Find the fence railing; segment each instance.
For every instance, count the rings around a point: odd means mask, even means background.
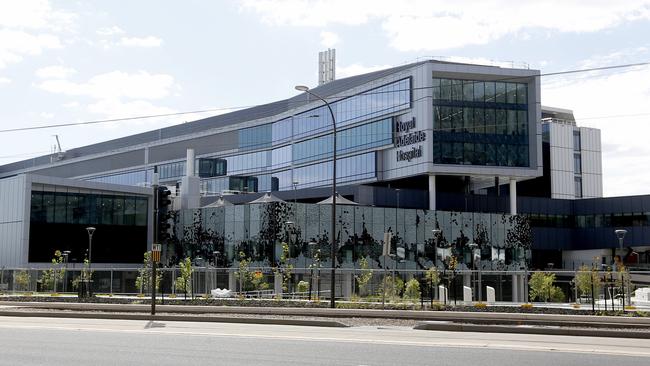
[[[640,287],[650,287],[650,271],[630,271],[624,282],[615,272],[593,271],[593,292],[580,289],[575,280],[578,271],[555,270],[551,271],[441,270],[436,272],[411,269],[377,269],[337,268],[334,282],[336,298],[355,301],[399,303],[440,303],[457,304],[466,302],[469,288],[471,301],[519,302],[540,301],[569,303],[584,302],[602,307],[608,302],[622,306],[623,298],[629,303],[633,291]],[[228,289],[231,296],[254,298],[280,298],[300,300],[328,300],[332,288],[330,268],[249,268],[242,270],[235,268],[193,267],[191,278],[183,279],[179,268],[162,268],[158,270],[160,282],[157,288],[159,293],[179,297],[210,296],[213,289]],[[0,270],[0,292],[7,294],[34,293],[77,293],[80,286],[81,270],[58,268],[54,271],[29,268],[7,268]],[[150,272],[144,268],[93,269],[91,291],[96,294],[133,295],[150,293]],[[554,274],[552,294],[535,299],[530,298],[533,277],[537,272]]]

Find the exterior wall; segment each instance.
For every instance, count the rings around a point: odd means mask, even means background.
[[[341,258],[341,266],[347,268],[358,265],[357,260],[366,256],[375,268],[380,265],[384,233],[389,231],[394,234],[391,252],[395,253],[398,247],[404,248],[405,258],[402,268],[427,268],[432,265],[434,249],[438,249],[438,265],[452,254],[459,258],[459,269],[471,267],[470,243],[479,244],[483,258],[481,265],[487,269],[522,269],[525,252],[530,248],[530,237],[527,222],[518,215],[469,213],[356,206],[337,206],[337,237],[339,248],[337,257]],[[270,266],[281,257],[280,242],[288,243],[294,263],[298,268],[306,268],[310,261],[308,242],[314,242],[321,248],[322,267],[329,267],[331,211],[331,205],[281,203],[254,204],[180,211],[174,224],[176,244],[167,246],[167,255],[212,258],[214,249],[224,253],[226,263],[233,264],[238,260],[240,251],[253,260],[253,266]],[[442,232],[437,240],[431,231],[438,227]],[[183,253],[173,253],[174,248],[181,247]]]
[[[582,178],[583,198],[598,198],[603,196],[602,167],[601,133],[599,129],[580,127],[582,166]]]
[[[574,180],[575,174],[573,157],[574,153],[573,146],[573,136],[574,126],[570,125],[554,123],[549,123],[550,158],[551,184],[551,198],[558,199],[575,199],[575,193]]]
[[[0,266],[18,266],[26,263],[26,249],[28,246],[28,230],[29,222],[28,218],[29,214],[26,203],[29,200],[26,179],[27,178],[23,175],[13,177],[0,180]]]

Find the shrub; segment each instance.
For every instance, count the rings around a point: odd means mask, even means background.
[[[299,281],[297,285],[297,291],[300,292],[307,292],[309,288],[309,283],[306,281]]]
[[[358,284],[359,288],[359,295],[364,296],[367,292],[367,286],[370,281],[372,277],[372,271],[369,267],[367,259],[365,257],[360,259],[359,265],[361,270],[359,275],[355,275],[355,278]]]
[[[15,276],[15,285],[17,290],[20,291],[25,291],[29,290],[29,286],[31,281],[31,276],[29,272],[24,270],[20,271],[18,271]]]
[[[406,284],[406,285],[404,293],[404,298],[413,301],[414,303],[420,300],[420,285],[418,280],[414,278],[411,278]]]

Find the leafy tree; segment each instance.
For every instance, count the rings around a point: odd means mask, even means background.
[[[152,259],[152,255],[151,251],[144,252],[143,266],[138,270],[139,274],[136,279],[135,285],[140,291],[140,293],[144,293],[149,292],[151,287],[152,267],[153,266]],[[159,289],[162,278],[162,273],[157,271],[156,278],[156,288]]]
[[[425,273],[425,277],[428,283],[434,286],[438,285],[440,282],[440,274],[437,268],[437,267],[432,265]]]
[[[179,263],[180,275],[176,280],[176,289],[184,292],[184,298],[187,299],[188,291],[191,295],[192,291],[192,279],[193,269],[191,259],[188,257]]]
[[[591,294],[593,284],[594,293],[596,294],[600,293],[601,285],[600,279],[596,270],[585,265],[582,265],[578,270],[574,279],[574,285],[576,286],[580,296],[587,296]]]
[[[289,291],[289,283],[290,283],[293,270],[293,265],[288,263],[289,255],[289,245],[283,241],[282,246],[282,253],[278,262],[278,267],[274,269],[274,273],[282,273],[282,287],[284,291]]]
[[[54,257],[51,261],[51,268],[43,271],[41,279],[42,286],[42,290],[49,290],[56,291],[56,285],[59,279],[63,278],[65,273],[65,269],[63,266],[63,256],[61,251],[55,250]]]
[[[557,291],[553,285],[555,281],[555,274],[551,273],[543,272],[536,272],[532,274],[529,282],[530,294],[530,299],[537,299],[545,302],[553,299],[553,293]]]
[[[254,288],[259,291],[268,289],[269,285],[266,281],[266,279],[263,272],[259,271],[257,271],[251,274],[251,282]]]
[[[385,293],[387,298],[392,298],[394,299],[399,298],[404,288],[404,281],[398,276],[394,277],[391,275],[387,275],[382,283],[379,288],[378,294],[381,295],[384,293],[384,283],[385,285]]]
[[[14,282],[15,280],[15,285],[17,290],[20,291],[28,291],[31,280],[31,276],[28,270],[22,270],[17,272],[16,271]]]
[[[239,251],[239,257],[238,270],[235,275],[239,278],[239,292],[242,293],[248,288],[248,284],[251,283],[252,277],[250,270],[250,266],[251,260],[243,251]]]
[[[355,275],[355,278],[358,284],[359,288],[359,293],[361,296],[367,292],[367,286],[370,281],[372,277],[372,271],[369,266],[367,259],[365,257],[360,259],[359,265],[361,270],[359,275]]]
[[[297,285],[297,291],[300,292],[307,292],[309,287],[309,283],[306,281],[299,281]]]
[[[406,285],[404,293],[404,298],[412,301],[415,303],[420,300],[420,285],[418,280],[414,278],[411,278],[406,284]]]

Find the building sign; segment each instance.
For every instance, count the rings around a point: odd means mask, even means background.
[[[404,149],[397,150],[396,155],[397,161],[407,161],[409,162],[413,159],[421,158],[423,155],[423,150],[422,143],[426,141],[426,131],[411,131],[416,128],[416,120],[414,116],[411,120],[405,121],[395,121],[395,130],[396,134],[395,147]],[[420,144],[417,146],[412,146],[410,145]]]

